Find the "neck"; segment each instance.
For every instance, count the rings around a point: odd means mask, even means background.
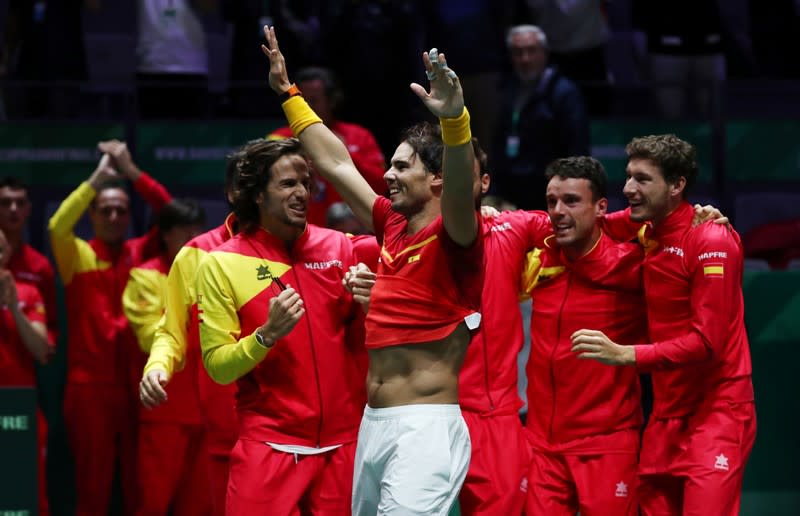
[[[595,227],[590,238],[582,242],[581,245],[572,246],[563,248],[564,253],[569,261],[576,261],[589,253],[594,249],[602,235],[602,232],[599,227]]]
[[[664,214],[654,218],[651,222],[654,228],[660,225],[676,210],[680,207],[683,202],[683,199],[679,199],[676,204],[670,204]]]
[[[432,222],[441,214],[441,208],[437,198],[425,204],[423,208],[413,214],[405,216],[408,222],[407,232],[410,236],[427,227]]]
[[[305,230],[305,226],[301,228],[281,223],[274,223],[272,224],[268,222],[262,221],[261,226],[263,229],[280,240],[283,241],[287,248],[291,248],[293,245]]]

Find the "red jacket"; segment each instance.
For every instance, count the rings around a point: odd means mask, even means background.
[[[381,195],[387,192],[387,186],[384,179],[385,167],[385,159],[372,133],[367,129],[358,125],[336,120],[329,128],[340,137],[346,146],[356,168],[369,184],[375,192]],[[325,226],[327,209],[333,203],[342,201],[341,197],[327,180],[315,173],[316,190],[309,204],[308,217],[308,222],[321,226]],[[286,126],[276,129],[267,137],[273,139],[288,138],[293,136],[290,127]]]
[[[646,251],[644,263],[644,286],[646,294],[650,344],[635,347],[637,367],[644,371],[652,371],[654,394],[653,416],[664,418],[684,416],[697,412],[699,407],[723,401],[748,402],[753,400],[752,371],[748,340],[744,324],[744,309],[742,289],[743,251],[738,234],[724,226],[708,222],[692,228],[693,207],[684,202],[653,230],[645,231],[641,239]]]
[[[481,324],[471,341],[459,377],[459,401],[462,409],[482,413],[516,413],[522,405],[518,390],[517,357],[523,346],[524,339],[518,294],[521,275],[526,254],[553,231],[548,215],[544,212],[528,212],[520,210],[502,213],[494,218],[482,218],[482,228],[484,243],[484,269],[485,279],[481,301]]]
[[[362,412],[366,402],[365,377],[345,337],[347,325],[355,316],[356,305],[341,284],[345,271],[355,263],[352,243],[344,234],[310,225],[289,251],[280,239],[262,229],[238,235],[210,252],[200,265],[197,282],[200,317],[200,333],[204,364],[212,377],[221,383],[237,379],[237,410],[240,426],[240,438],[306,446],[327,446],[355,441]],[[253,334],[267,319],[269,300],[280,292],[276,277],[297,290],[304,301],[305,313],[295,327],[268,351],[257,344]]]
[[[36,386],[36,380],[34,358],[24,345],[18,333],[16,323],[9,309],[5,307],[0,307],[0,386]],[[32,322],[45,323],[45,308],[40,295],[36,288],[26,283],[16,282],[17,294],[19,307],[26,318]]]
[[[531,253],[529,259],[540,262],[538,277],[526,288],[532,288],[531,349],[527,367],[529,408],[527,423],[535,448],[555,452],[603,453],[619,450],[636,450],[636,442],[601,438],[605,435],[639,426],[642,420],[638,374],[634,368],[610,367],[592,360],[580,360],[572,350],[571,335],[579,329],[600,329],[613,341],[623,344],[636,344],[647,333],[641,277],[642,250],[638,245],[631,243],[616,243],[603,233],[593,250],[572,263],[565,257],[553,238],[547,238],[545,248]],[[580,441],[592,437],[592,441]]]
[[[87,242],[75,236],[73,229],[95,195],[94,188],[83,182],[60,206],[48,223],[52,247],[59,273],[64,284],[68,321],[67,381],[78,383],[97,383],[116,384],[128,390],[133,373],[129,364],[139,351],[122,309],[122,296],[130,268],[159,253],[156,227],[144,236],[125,241],[116,253],[101,241],[94,239]],[[156,213],[172,199],[165,188],[144,172],[133,186]],[[141,371],[135,375],[137,383]]]
[[[19,251],[13,254],[8,264],[8,268],[12,273],[17,281],[31,284],[39,291],[44,303],[47,319],[48,336],[51,345],[55,346],[58,335],[58,317],[56,307],[56,300],[55,277],[54,271],[48,259],[29,245],[24,244]]]

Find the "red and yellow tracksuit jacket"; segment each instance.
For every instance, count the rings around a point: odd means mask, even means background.
[[[642,251],[636,243],[616,243],[603,233],[592,250],[574,262],[569,261],[558,247],[553,237],[546,238],[544,247],[529,253],[522,288],[532,296],[531,351],[527,367],[529,408],[526,422],[534,447],[541,451],[557,453],[607,453],[617,451],[637,451],[639,433],[627,431],[628,441],[612,436],[616,432],[637,428],[642,422],[638,377],[635,368],[609,367],[593,360],[580,360],[572,350],[571,335],[577,330],[587,328],[603,330],[613,341],[623,344],[636,344],[647,333],[641,275]]]
[[[749,345],[744,323],[744,307],[742,290],[743,250],[738,234],[722,225],[708,222],[692,228],[693,207],[684,202],[655,228],[644,230],[640,239],[645,248],[644,276],[650,344],[635,346],[637,369],[652,372],[654,395],[653,418],[681,417],[697,413],[701,407],[723,402],[749,402],[754,400]]]
[[[169,400],[164,406],[178,413],[184,422],[206,423],[209,437],[209,450],[214,454],[227,455],[235,442],[238,431],[233,407],[235,387],[220,385],[210,379],[201,365],[196,284],[197,273],[201,260],[213,249],[230,239],[234,233],[235,216],[229,215],[223,224],[194,238],[184,245],[174,259],[169,271],[165,293],[165,314],[156,328],[144,374],[155,369],[163,370],[170,376],[170,382],[167,387]],[[172,387],[176,381],[178,386]]]
[[[49,222],[51,244],[58,271],[65,286],[66,305],[68,318],[67,382],[90,384],[118,384],[128,388],[130,358],[133,344],[127,320],[122,309],[122,295],[131,268],[158,253],[158,243],[155,229],[142,237],[127,240],[116,252],[97,239],[86,241],[77,237],[72,230],[97,193],[86,181],[64,200]],[[147,174],[143,173],[133,185],[156,213],[172,199],[166,189]]]
[[[355,263],[352,243],[344,234],[307,224],[306,229],[289,250],[282,241],[261,228],[246,234],[239,234],[207,255],[199,267],[197,285],[201,344],[204,365],[212,378],[221,383],[237,382],[237,410],[240,426],[240,438],[281,444],[323,447],[355,441],[366,398],[364,373],[346,336],[346,328],[358,308],[341,284],[345,271]],[[257,343],[253,332],[267,321],[269,300],[281,291],[274,277],[296,289],[304,301],[305,313],[293,329],[268,350]]]

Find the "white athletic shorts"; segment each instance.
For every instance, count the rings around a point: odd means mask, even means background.
[[[447,515],[458,495],[468,470],[471,453],[469,433],[458,404],[419,404],[377,409],[366,407],[359,430],[354,472],[352,508],[353,516],[396,515]]]

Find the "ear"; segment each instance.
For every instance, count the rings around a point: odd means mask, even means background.
[[[491,180],[490,176],[491,175],[483,173],[480,180],[481,186],[481,193],[485,195],[488,191],[490,186]]]
[[[683,193],[685,189],[686,185],[686,177],[680,176],[676,183],[670,185],[670,197],[675,199],[679,199],[683,197]]]
[[[264,202],[264,194],[263,192],[259,192],[255,200],[255,203],[258,205],[262,205]]]
[[[607,198],[602,198],[595,204],[596,213],[596,217],[600,218],[601,217],[605,216],[608,206],[608,202]]]

